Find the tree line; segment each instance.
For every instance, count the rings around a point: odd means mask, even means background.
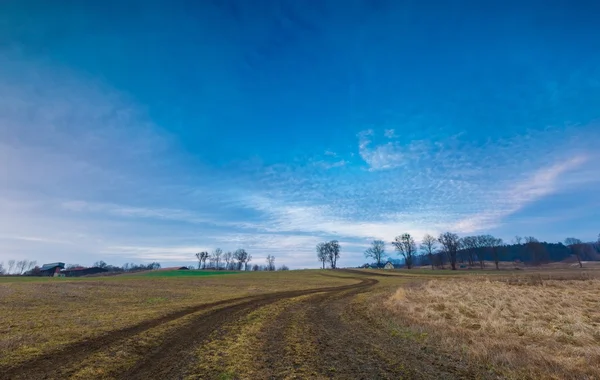
[[[109,272],[133,272],[151,270],[156,270],[161,268],[161,264],[158,262],[154,262],[147,264],[125,263],[121,267],[113,265],[108,264],[101,260],[94,263],[92,267],[97,267],[105,269]],[[82,267],[77,264],[67,264],[66,267],[68,269],[71,267]]]
[[[211,253],[204,251],[195,254],[197,261],[197,269],[229,270],[260,271],[275,271],[276,269],[274,255],[268,255],[266,258],[266,265],[255,264],[251,266],[249,264],[252,260],[252,256],[244,249],[238,249],[233,252],[229,251],[225,253],[221,248],[217,248]],[[289,270],[288,266],[282,265],[276,270]]]
[[[22,275],[30,271],[36,267],[38,261],[32,260],[33,261],[27,260],[19,260],[19,261],[11,259],[7,261],[7,266],[5,267],[3,262],[0,262],[0,275]]]
[[[402,258],[408,270],[417,265],[430,265],[432,269],[439,268],[444,269],[447,264],[452,270],[456,270],[457,263],[468,267],[478,266],[484,269],[486,261],[493,261],[497,270],[501,261],[521,261],[528,264],[537,265],[555,261],[561,261],[570,257],[575,257],[582,268],[584,261],[600,260],[600,233],[596,242],[583,242],[579,239],[570,237],[565,239],[564,243],[551,243],[541,242],[532,236],[524,237],[516,236],[511,244],[505,244],[503,240],[488,234],[459,237],[456,233],[447,232],[440,234],[437,238],[427,234],[422,238],[421,243],[418,247],[413,237],[408,233],[397,236],[391,243],[395,250]],[[375,239],[364,253],[365,257],[373,260],[379,268],[387,256],[385,249],[385,241]]]
[[[3,262],[0,262],[0,275],[15,275],[36,276],[41,275],[41,267],[37,265],[37,261],[33,260],[8,260],[5,267]],[[94,263],[91,267],[97,267],[105,269],[109,272],[120,273],[126,273],[149,270],[161,269],[161,264],[157,262],[154,262],[147,264],[125,263],[124,265],[120,266],[111,265],[101,260]],[[75,263],[65,264],[65,269],[85,268],[86,267]]]

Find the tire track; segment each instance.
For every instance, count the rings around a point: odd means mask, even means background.
[[[332,320],[324,319],[315,319],[314,315],[320,310],[329,309],[332,303],[340,300],[344,300],[368,290],[367,287],[340,291],[317,294],[290,307],[279,315],[278,319],[263,332],[264,336],[263,352],[258,361],[258,368],[262,373],[262,378],[276,379],[285,378],[311,378],[318,379],[331,377],[325,371],[321,371],[320,364],[322,353],[322,345],[328,341],[325,335],[316,332],[313,328],[316,324],[329,324]],[[332,351],[339,353],[339,347],[335,347]],[[304,332],[299,335],[298,330],[302,330]]]
[[[282,299],[324,292],[333,292],[366,287],[376,284],[378,280],[351,278],[361,282],[348,285],[301,290],[279,292],[247,297],[242,297],[189,307],[173,313],[99,336],[87,339],[67,345],[58,351],[51,352],[10,367],[0,367],[0,379],[41,379],[64,378],[81,368],[75,368],[82,360],[100,350],[156,327],[199,312],[215,309],[202,314],[174,332],[159,346],[154,348],[145,358],[120,378],[126,379],[145,378],[153,378],[169,367],[169,378],[174,378],[174,373],[183,369],[184,360],[190,359],[181,353],[203,341],[215,329],[241,313],[246,313],[265,305]],[[56,370],[64,367],[64,371]]]
[[[370,289],[355,289],[343,292],[333,292],[316,295],[283,312],[278,320],[268,327],[265,333],[266,339],[261,355],[263,359],[258,363],[264,378],[274,379],[285,378],[337,379],[469,379],[478,377],[468,368],[463,368],[449,358],[429,350],[413,340],[391,334],[385,323],[370,316],[365,304],[361,301],[353,302],[353,297]],[[285,341],[290,336],[291,326],[299,323],[302,327],[302,335],[295,337],[295,344],[291,346]],[[370,276],[400,277],[392,274],[342,270],[343,272]],[[310,355],[302,355],[307,350]]]
[[[332,287],[299,291],[294,291],[268,295],[262,298],[249,301],[216,310],[208,314],[203,314],[202,323],[191,323],[171,334],[163,344],[150,355],[146,356],[142,361],[137,363],[135,367],[118,377],[123,380],[136,379],[143,380],[151,378],[183,378],[190,361],[195,359],[193,349],[207,339],[218,327],[234,321],[241,315],[247,314],[263,306],[288,298],[319,293],[336,293],[354,289],[362,289],[376,284],[378,280],[362,279],[359,283],[337,287]]]

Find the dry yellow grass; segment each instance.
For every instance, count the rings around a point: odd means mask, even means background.
[[[571,278],[553,279],[540,276],[530,277],[491,278],[487,277],[432,280],[418,286],[399,289],[387,302],[387,306],[401,317],[401,321],[428,338],[429,342],[462,359],[477,361],[503,375],[512,378],[596,379],[600,378],[600,280],[588,273]]]
[[[342,285],[356,282],[342,277],[328,277],[321,275],[319,271],[292,271],[288,272],[258,272],[202,277],[182,277],[152,278],[136,276],[79,279],[47,278],[36,280],[25,278],[7,278],[0,280],[0,365],[15,364],[74,342],[120,329],[191,306],[247,296],[287,290],[297,290]]]

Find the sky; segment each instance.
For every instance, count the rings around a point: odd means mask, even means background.
[[[579,1],[341,1],[56,1],[0,1],[0,262],[21,259],[89,265],[100,259],[112,264],[159,261],[164,266],[193,264],[198,251],[246,249],[260,265],[269,253],[291,268],[319,267],[314,247],[320,242],[337,238],[342,246],[340,266],[355,266],[366,262],[363,253],[372,239],[388,241],[407,231],[419,241],[425,233],[492,234],[509,242],[516,235],[534,236],[543,241],[556,242],[572,236],[591,242],[600,231],[600,3]]]

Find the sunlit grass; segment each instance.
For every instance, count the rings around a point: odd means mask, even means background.
[[[161,276],[129,275],[87,278],[45,278],[5,277],[0,283],[0,365],[16,363],[73,342],[126,327],[191,306],[247,296],[281,291],[343,285],[356,282],[342,277],[323,276],[321,271],[252,272],[234,273],[224,275],[187,275]]]
[[[600,378],[600,278],[589,273],[581,273],[573,275],[560,275],[514,276],[498,278],[486,277],[451,279],[434,279],[422,285],[399,289],[387,303],[388,307],[401,317],[402,321],[418,332],[426,333],[440,348],[481,363],[488,363],[498,370],[512,377],[549,378]]]

